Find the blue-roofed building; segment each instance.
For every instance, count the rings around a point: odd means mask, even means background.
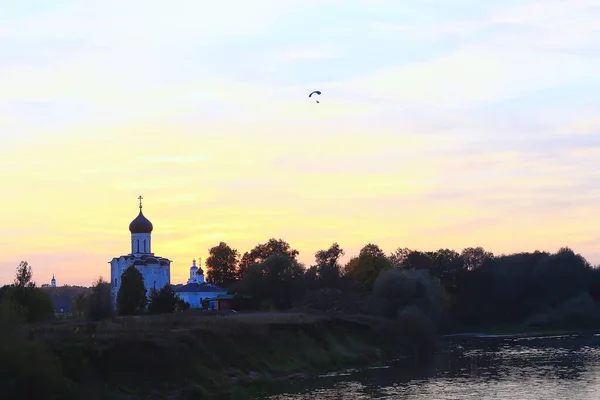
[[[205,282],[202,268],[196,265],[196,261],[194,258],[192,267],[190,269],[190,277],[187,284],[177,288],[175,291],[180,298],[190,304],[190,308],[202,308],[202,300],[216,297],[220,295],[225,295],[228,291],[220,286]]]

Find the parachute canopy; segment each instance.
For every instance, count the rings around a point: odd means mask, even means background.
[[[321,92],[319,91],[314,91],[310,93],[309,96],[310,97],[314,94],[316,93],[317,95],[321,95]]]

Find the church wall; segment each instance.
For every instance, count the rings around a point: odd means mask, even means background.
[[[149,295],[151,289],[155,287],[158,291],[166,285],[166,284],[170,283],[170,267],[166,266],[161,266],[158,264],[152,264],[144,266],[135,266],[141,272],[143,276],[146,289]]]
[[[132,254],[147,254],[151,253],[151,235],[146,233],[138,233],[134,234],[131,234],[131,242],[132,240],[131,246],[132,246],[131,250]]]
[[[202,307],[201,303],[202,299],[211,298],[224,294],[227,294],[227,290],[222,292],[179,292],[177,293],[182,299],[190,304],[190,308],[200,308]]]
[[[166,266],[161,266],[158,264],[143,265],[135,266],[142,275],[144,279],[144,284],[148,294],[149,294],[151,289],[155,287],[159,290],[166,285],[170,283],[170,263]],[[116,260],[111,261],[111,284],[113,303],[113,305],[116,309],[116,297],[121,284],[121,277],[125,270],[131,266],[134,260],[122,257]]]
[[[180,292],[182,293],[177,293],[181,299],[185,301],[190,304],[190,308],[201,308],[201,294],[198,292]]]

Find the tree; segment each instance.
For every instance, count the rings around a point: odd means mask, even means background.
[[[136,315],[142,312],[145,308],[147,303],[146,291],[144,284],[144,279],[141,273],[134,266],[130,266],[122,275],[120,288],[117,294],[117,307],[119,315]]]
[[[36,285],[32,281],[32,277],[33,275],[31,267],[26,261],[22,261],[17,268],[16,276],[15,278],[14,285],[20,287],[25,287],[27,286],[32,287]]]
[[[433,269],[435,264],[433,258],[428,253],[417,251],[411,251],[406,257],[404,261],[403,265],[405,269],[418,269],[430,271]]]
[[[87,296],[84,299],[84,308],[86,317],[92,320],[100,320],[108,318],[112,315],[113,310],[112,306],[111,291],[111,285],[100,276],[93,285]]]
[[[316,260],[315,271],[316,277],[320,280],[323,285],[330,288],[340,277],[341,273],[341,268],[338,262],[340,258],[344,255],[344,250],[340,247],[338,243],[334,243],[326,250],[320,250],[315,253],[315,262]]]
[[[465,268],[468,270],[471,270],[479,268],[484,265],[485,262],[492,259],[494,256],[492,252],[485,251],[482,247],[478,247],[474,248],[470,247],[465,249],[461,252],[461,256],[464,261]]]
[[[385,253],[383,251],[378,245],[372,243],[368,243],[370,244],[367,244],[360,250],[359,257],[364,257],[383,258],[385,257]]]
[[[245,292],[264,301],[270,299],[277,309],[286,309],[292,306],[295,299],[299,297],[299,290],[304,288],[298,286],[304,282],[300,279],[303,275],[303,270],[297,261],[292,260],[288,255],[282,254],[276,254],[259,264],[252,264],[246,269],[243,280],[241,283]]]
[[[32,280],[33,273],[31,268],[25,260],[19,264],[16,270],[16,274],[14,284],[5,286],[0,289],[0,298],[2,313],[4,317],[14,322],[37,322],[51,319],[54,315],[54,306],[48,294],[36,287]]]
[[[263,263],[265,261],[270,257],[274,255],[287,255],[292,261],[296,261],[299,253],[297,250],[291,248],[290,244],[281,239],[270,238],[267,243],[257,245],[249,252],[244,253],[240,261],[237,273],[238,279],[243,279],[244,273],[245,271],[250,265]]]
[[[392,265],[385,253],[376,245],[371,243],[364,246],[361,250],[358,257],[353,258],[345,265],[345,270],[346,275],[355,279],[362,283],[368,288],[372,288],[375,281],[381,271],[392,268]]]
[[[207,281],[222,286],[226,286],[236,281],[236,270],[239,260],[239,252],[223,242],[220,242],[218,246],[212,247],[209,251],[209,256],[206,261],[207,271]]]
[[[178,296],[174,290],[172,285],[168,284],[159,290],[152,288],[148,297],[148,312],[152,314],[168,313],[172,313],[178,309],[181,310],[186,308],[185,303],[189,308],[189,305]]]
[[[404,263],[408,255],[412,252],[410,249],[406,248],[402,248],[398,247],[394,252],[390,254],[389,258],[390,262],[394,268],[401,269],[405,268],[404,267]]]

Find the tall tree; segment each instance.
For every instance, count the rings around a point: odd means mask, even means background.
[[[237,273],[238,279],[242,280],[245,270],[251,265],[262,263],[272,256],[277,255],[281,255],[288,256],[292,261],[296,262],[299,251],[292,249],[289,243],[281,239],[270,238],[267,243],[257,245],[249,252],[245,252],[240,261]]]
[[[326,287],[332,286],[340,276],[341,272],[341,268],[338,261],[344,255],[344,251],[337,242],[331,245],[327,250],[320,250],[315,253],[315,259],[316,263],[315,267],[316,271],[315,271],[318,278]]]
[[[33,274],[31,267],[26,261],[21,261],[19,265],[16,270],[16,275],[14,285],[18,287],[25,287],[27,286],[32,287],[36,285],[32,281]]]
[[[48,320],[54,318],[54,306],[48,294],[39,288],[36,288],[32,280],[33,273],[31,268],[27,262],[23,260],[16,269],[16,274],[14,284],[5,286],[0,289],[0,307],[5,309],[2,312],[7,314],[10,320],[17,322],[23,321],[34,322]]]
[[[391,263],[394,268],[401,269],[405,268],[405,264],[404,266],[405,261],[408,256],[412,251],[410,249],[406,248],[401,248],[399,247],[388,257]]]
[[[144,279],[142,274],[133,266],[131,266],[122,274],[121,281],[121,285],[117,294],[117,308],[120,315],[135,315],[141,313],[145,308],[147,303],[147,299],[146,295],[147,291],[144,285]]]
[[[415,269],[431,271],[434,267],[434,261],[430,254],[424,252],[418,251],[411,251],[407,256],[403,263],[405,269]]]
[[[493,253],[485,250],[481,247],[474,248],[470,247],[465,249],[461,252],[461,256],[464,261],[465,268],[468,270],[472,270],[477,269],[483,266],[486,261],[490,260],[494,257]]]
[[[226,286],[236,281],[236,271],[239,260],[239,252],[235,249],[231,247],[224,242],[220,242],[219,245],[212,247],[209,251],[209,256],[206,261],[207,271],[207,281],[219,285]]]
[[[244,277],[241,283],[245,292],[260,299],[265,300],[270,299],[274,304],[277,309],[286,309],[292,306],[294,299],[298,297],[299,292],[303,291],[301,278],[304,271],[298,262],[293,260],[287,254],[276,254],[259,264],[251,264],[245,272]]]
[[[372,288],[375,281],[381,271],[392,268],[392,265],[390,261],[383,251],[377,245],[369,243],[362,248],[359,254],[359,256],[352,259],[346,264],[345,269],[346,275],[351,277],[364,284],[368,289]]]
[[[112,315],[113,311],[112,307],[111,290],[111,284],[100,277],[93,285],[88,293],[88,297],[84,297],[84,306],[86,317],[92,320],[100,320],[108,318]]]

